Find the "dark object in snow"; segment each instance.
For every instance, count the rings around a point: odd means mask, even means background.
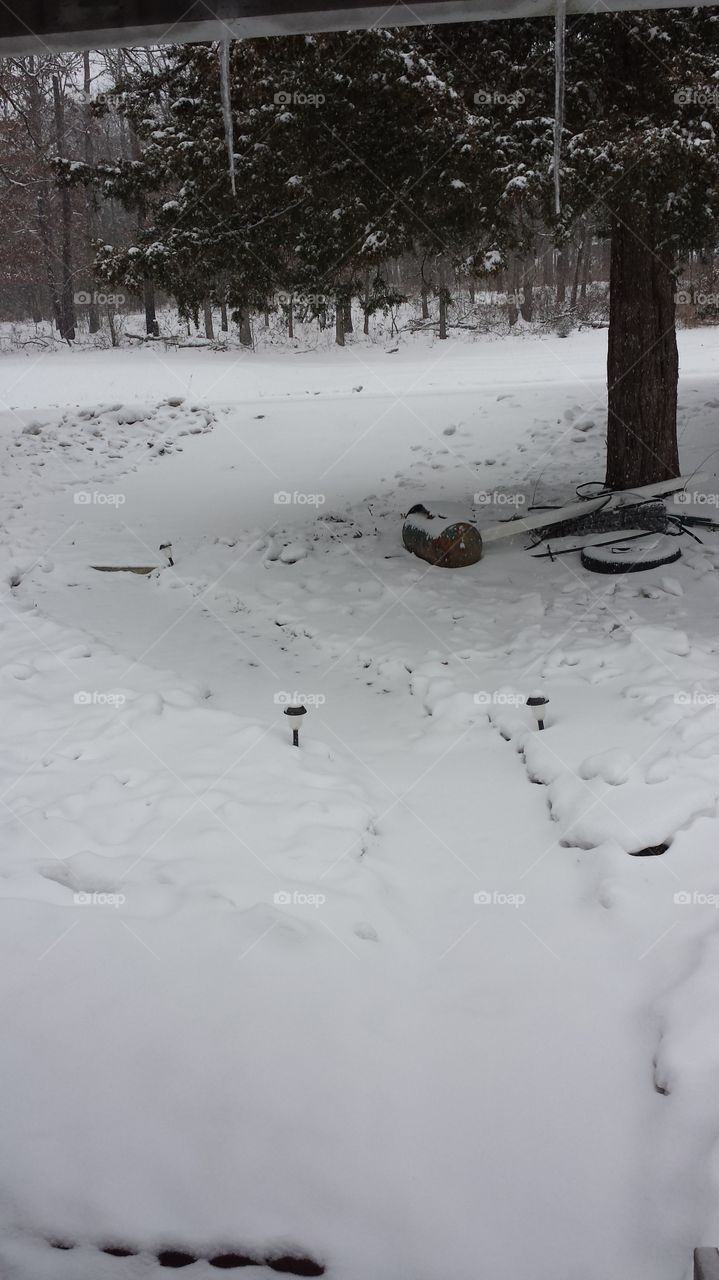
[[[539,538],[543,540],[550,536],[557,538],[569,535],[576,536],[632,529],[665,533],[668,527],[669,519],[663,502],[651,500],[621,507],[601,508],[588,514],[551,525],[536,531]]]
[[[174,567],[174,561],[172,555],[172,544],[168,542],[163,544],[160,544],[159,549],[165,553],[169,567]]]
[[[206,1258],[209,1265],[219,1270],[237,1269],[247,1267],[266,1267],[277,1272],[304,1277],[323,1276],[326,1267],[308,1256],[284,1254],[261,1258],[237,1251],[228,1251]],[[155,1255],[161,1267],[171,1269],[180,1269],[204,1260],[202,1252],[192,1254],[183,1249],[167,1248]],[[142,1249],[116,1244],[97,1245],[100,1252],[118,1258],[137,1257]],[[51,1248],[64,1251],[73,1250],[76,1246],[74,1242],[51,1238],[47,1243]]]
[[[663,842],[653,846],[648,846],[642,849],[628,851],[632,857],[647,857],[660,856],[667,852],[669,847],[669,843]]]
[[[443,567],[456,568],[466,567],[477,563],[482,557],[482,537],[472,515],[450,503],[439,502],[415,504],[406,515],[402,531],[403,544],[408,550],[431,564]]]
[[[548,558],[553,561],[559,556],[583,551],[586,547],[582,544],[565,547],[558,547],[547,541],[547,550],[531,557],[534,558]],[[593,548],[616,545],[618,541],[629,542],[651,537],[651,532],[645,531],[638,533],[629,534],[621,539],[617,536],[612,537],[600,543],[588,544]]]
[[[719,1280],[719,1249],[711,1247],[702,1247],[694,1250],[694,1269],[693,1274],[694,1280]]]
[[[583,520],[594,512],[626,507],[635,508],[648,500],[669,495],[685,488],[685,482],[678,478],[628,490],[601,490],[600,494],[580,496],[578,501],[559,508],[538,509],[532,506],[522,517],[515,516],[496,525],[483,528],[482,535],[484,545],[522,533],[535,533],[542,530],[545,537],[549,528],[553,529],[569,521]],[[573,524],[569,532],[576,532]],[[579,487],[586,490],[586,484]]]
[[[209,1265],[219,1269],[234,1269],[249,1266],[253,1266],[257,1267],[262,1265],[260,1261],[247,1255],[231,1252],[216,1255],[208,1259]]]
[[[299,731],[303,722],[302,719],[307,713],[307,709],[303,704],[287,706],[284,711],[284,715],[289,718],[289,723],[292,729],[293,746],[299,747]]]
[[[641,542],[638,546],[632,545],[634,540],[630,537],[626,540],[594,547],[585,547],[581,553],[581,562],[584,567],[593,572],[604,574],[621,574],[646,571],[673,563],[680,559],[682,553],[676,539],[660,534],[656,538]]]
[[[544,719],[545,709],[548,704],[548,698],[542,695],[533,695],[528,698],[526,704],[532,711],[535,717],[538,730],[544,730]]]
[[[311,1258],[286,1255],[275,1258],[267,1260],[266,1264],[271,1270],[297,1276],[310,1277],[325,1275],[325,1268]]]
[[[96,571],[108,573],[129,573],[143,575],[148,575],[156,570],[159,566],[119,566],[97,565],[92,565],[91,568]]]
[[[671,1088],[668,1082],[662,1073],[659,1064],[656,1054],[653,1061],[653,1085],[655,1092],[663,1096],[671,1096]]]

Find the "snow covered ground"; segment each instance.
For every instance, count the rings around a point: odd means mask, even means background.
[[[569,337],[256,356],[195,351],[10,353],[0,357],[1,582],[0,672],[3,700],[0,883],[0,1150],[1,1280],[125,1280],[165,1273],[157,1255],[184,1251],[192,1278],[216,1275],[224,1254],[237,1254],[247,1276],[324,1273],[333,1280],[573,1280],[684,1280],[695,1244],[719,1244],[719,711],[719,535],[683,542],[683,559],[669,569],[610,579],[587,574],[576,555],[533,561],[521,537],[490,548],[480,566],[454,572],[431,568],[401,548],[401,513],[423,497],[475,501],[487,525],[536,503],[572,498],[577,483],[603,477],[605,332]],[[680,334],[682,459],[699,514],[716,514],[719,331]],[[297,693],[309,703],[299,751],[292,749],[282,707]],[[537,734],[523,699],[539,687],[551,698],[545,734]],[[99,572],[90,566],[159,566],[149,575]],[[630,856],[665,842],[664,856]]]

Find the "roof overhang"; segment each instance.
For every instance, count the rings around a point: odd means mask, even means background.
[[[554,12],[554,0],[412,0],[412,4],[399,0],[389,4],[363,3],[359,0],[208,0],[94,0],[4,0],[0,5],[0,55],[27,55],[59,50],[218,40],[222,35],[232,38],[435,23],[478,21],[546,16]],[[569,13],[586,13],[619,10],[695,7],[695,0],[566,0]]]

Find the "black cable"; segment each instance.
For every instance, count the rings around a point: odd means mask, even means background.
[[[601,547],[611,546],[617,543],[621,544],[649,536],[656,536],[656,531],[648,530],[632,534],[627,537],[622,537],[620,533],[604,542],[578,545],[567,548],[550,549],[530,558],[549,558],[553,560],[557,556],[574,552],[580,552],[586,549],[591,550]]]

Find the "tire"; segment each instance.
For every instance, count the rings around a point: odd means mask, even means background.
[[[581,555],[581,563],[589,571],[602,574],[623,574],[647,571],[674,563],[681,558],[681,549],[678,545],[678,539],[670,536],[659,535],[633,539],[627,536],[633,531],[626,530],[624,539],[619,538],[610,545],[583,548]]]

